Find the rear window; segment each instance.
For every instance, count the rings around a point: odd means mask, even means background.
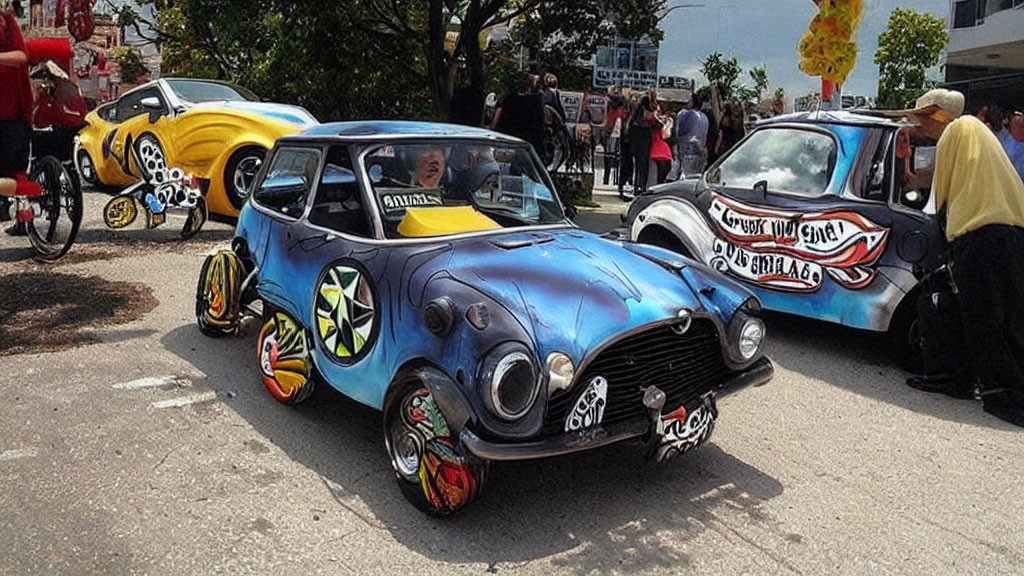
[[[835,141],[828,135],[815,131],[790,128],[766,128],[754,132],[730,153],[709,176],[709,183],[736,188],[750,188],[763,181],[769,190],[785,192],[807,196],[820,196],[825,192],[831,179],[837,153]]]

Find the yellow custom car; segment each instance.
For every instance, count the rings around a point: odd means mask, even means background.
[[[299,133],[318,122],[302,107],[260,102],[256,96],[244,88],[218,81],[187,79],[158,79],[127,92],[115,101],[101,106],[87,116],[88,125],[80,132],[75,158],[80,174],[88,183],[123,187],[175,167],[198,178],[211,212],[235,217],[247,198],[266,153],[279,137]]]

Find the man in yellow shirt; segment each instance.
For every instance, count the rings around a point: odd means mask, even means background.
[[[946,235],[952,250],[952,273],[959,291],[958,297],[971,363],[979,381],[985,411],[1024,428],[1024,187],[999,141],[986,125],[973,116],[962,116],[965,98],[959,92],[935,89],[918,99],[916,107],[906,114],[919,124],[919,130],[926,136],[937,139],[932,195],[937,210],[946,209]]]

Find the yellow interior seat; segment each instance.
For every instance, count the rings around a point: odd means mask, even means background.
[[[429,207],[407,208],[404,216],[398,227],[398,232],[405,237],[423,237],[438,236],[502,228],[496,222],[477,211],[471,206],[450,206],[448,207]]]

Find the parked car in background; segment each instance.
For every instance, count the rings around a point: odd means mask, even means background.
[[[87,125],[80,133],[75,155],[80,174],[88,183],[124,187],[162,169],[177,168],[200,179],[210,211],[229,216],[235,216],[247,197],[267,151],[280,136],[297,133],[317,123],[316,119],[301,107],[262,102],[248,90],[225,82],[206,80],[164,78],[149,82],[126,93],[115,101],[103,105],[86,116]]]
[[[355,122],[323,125],[279,140],[240,218],[231,247],[206,258],[195,297],[198,326],[207,335],[234,334],[246,309],[263,317],[256,348],[263,383],[274,398],[288,405],[307,399],[314,386],[325,384],[383,413],[383,438],[401,493],[420,509],[433,514],[450,514],[473,500],[483,489],[489,462],[555,456],[632,439],[645,439],[648,456],[662,461],[695,448],[708,439],[718,415],[716,399],[745,386],[767,382],[774,370],[761,351],[764,332],[757,299],[741,285],[706,267],[658,248],[624,243],[582,231],[571,223],[537,154],[523,141],[481,129],[414,122]]]
[[[633,201],[626,219],[632,241],[660,246],[694,258],[745,283],[760,297],[766,309],[819,319],[861,329],[888,333],[897,358],[909,369],[919,369],[921,361],[916,312],[920,273],[939,267],[944,251],[944,238],[938,219],[922,211],[930,191],[931,157],[926,146],[897,154],[897,134],[908,127],[892,121],[842,111],[794,114],[763,121],[747,137],[699,177],[658,187]]]

